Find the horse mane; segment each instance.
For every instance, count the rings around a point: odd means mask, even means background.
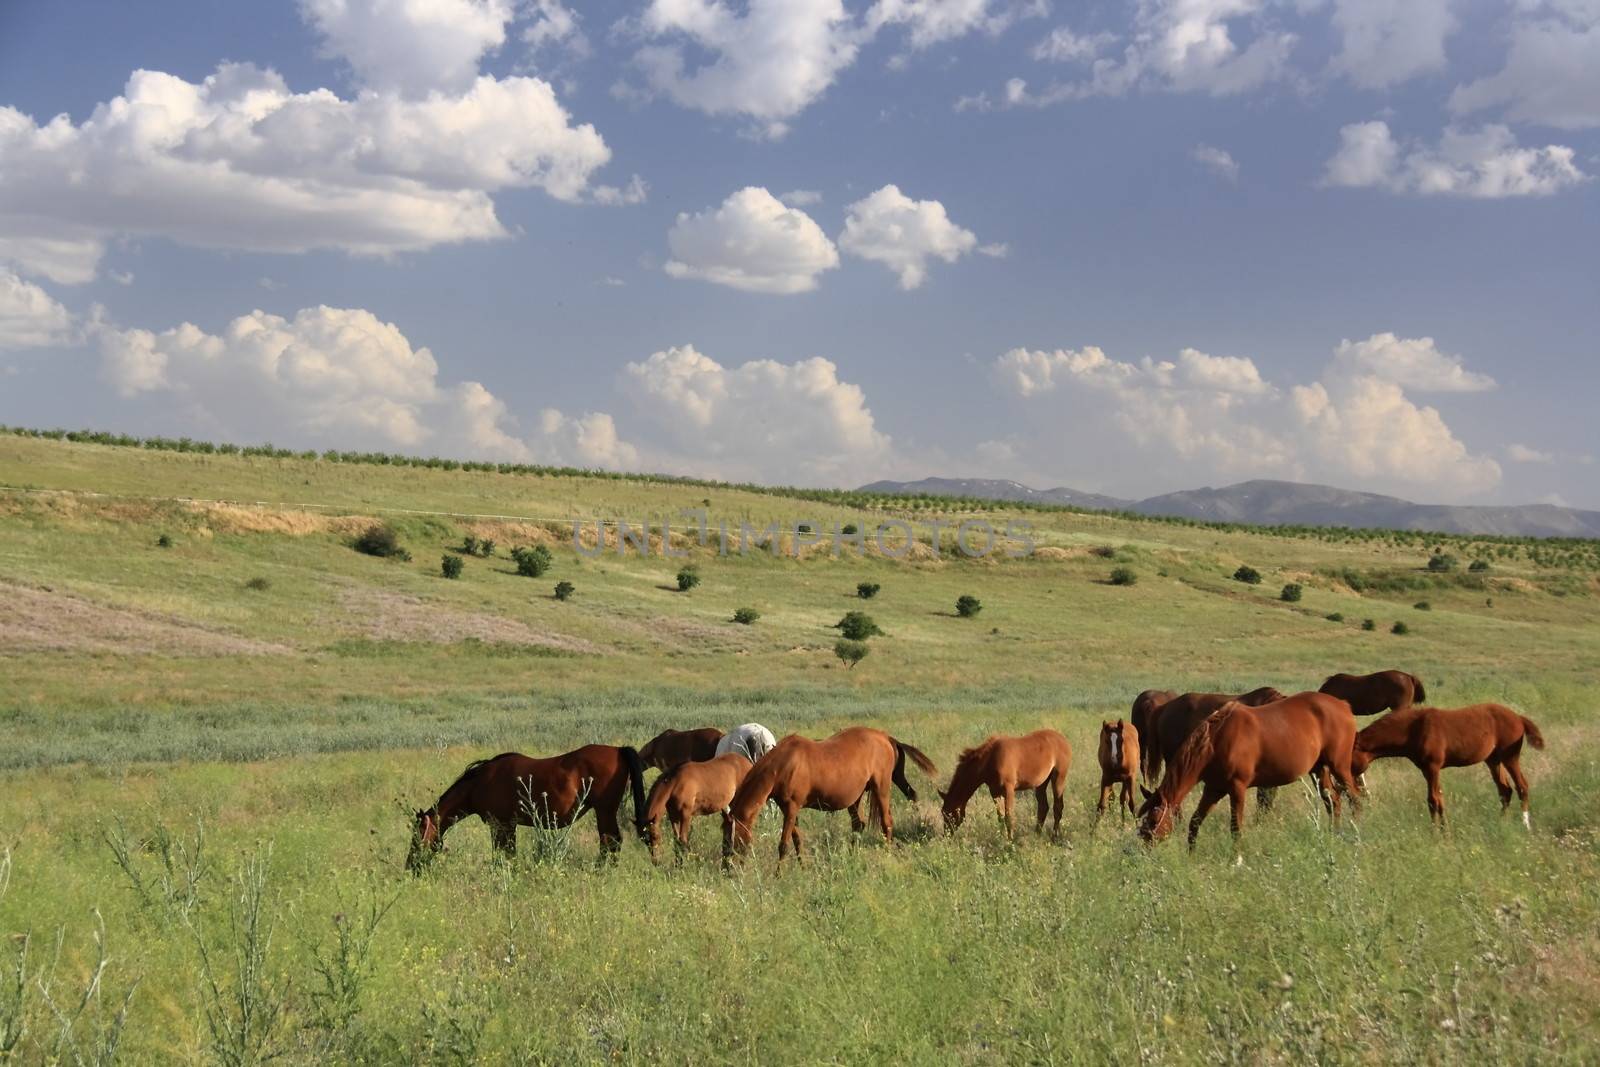
[[[1170,760],[1168,768],[1168,776],[1177,780],[1191,782],[1197,779],[1214,753],[1217,730],[1242,706],[1238,701],[1231,700],[1212,713],[1193,730]]]
[[[513,752],[505,752],[495,756],[475,761],[469,764],[458,777],[444,792],[447,794],[452,790],[465,783],[483,770],[487,765],[509,756],[518,755]]]
[[[982,753],[993,746],[999,738],[992,735],[976,745],[962,750],[958,757],[958,764]]]

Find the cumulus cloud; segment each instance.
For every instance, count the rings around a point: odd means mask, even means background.
[[[822,194],[818,191],[802,189],[797,189],[778,194],[778,199],[788,206],[797,208],[811,206],[821,203],[823,199]]]
[[[23,349],[49,347],[67,343],[71,337],[74,318],[67,310],[40,287],[22,279],[10,271],[0,270],[0,349]]]
[[[1506,446],[1506,455],[1512,462],[1535,464],[1552,464],[1555,460],[1553,454],[1519,443],[1512,442]]]
[[[1474,453],[1451,431],[1438,411],[1408,399],[1404,387],[1449,391],[1486,388],[1493,382],[1464,370],[1457,359],[1440,354],[1430,339],[1401,339],[1381,333],[1361,342],[1342,342],[1319,380],[1282,391],[1264,379],[1254,361],[1244,357],[1218,357],[1187,348],[1173,361],[1119,362],[1097,347],[1055,351],[1013,349],[994,361],[990,370],[997,387],[1049,412],[1049,422],[1088,434],[1119,433],[1152,462],[1188,467],[1191,477],[1234,476],[1314,477],[1468,493],[1483,491],[1499,483],[1500,469],[1493,459]]]
[[[362,84],[373,89],[422,94],[430,90],[463,91],[476,79],[480,57],[504,43],[506,26],[513,14],[512,0],[301,0],[301,11],[323,39],[324,53],[347,60]]]
[[[1042,16],[1048,13],[1047,0],[1033,0],[1025,3],[997,4],[989,0],[878,0],[867,12],[865,23],[869,36],[886,26],[904,26],[912,49],[923,49],[976,32],[998,35],[1019,19]]]
[[[1397,84],[1422,74],[1445,68],[1445,40],[1459,25],[1452,9],[1454,0],[1333,0],[1332,24],[1341,37],[1340,49],[1331,62],[1331,68],[1362,88],[1379,89]]]
[[[580,28],[579,15],[559,0],[534,0],[532,7],[534,19],[522,32],[522,40],[534,50],[556,44],[563,44],[572,52],[578,55],[586,55],[590,48],[587,38]]]
[[[1206,144],[1199,144],[1191,151],[1191,158],[1211,172],[1231,182],[1235,182],[1239,174],[1239,166],[1230,153],[1223,149]]]
[[[791,294],[816,289],[818,274],[839,266],[838,252],[822,230],[805,212],[784,204],[765,189],[751,186],[730,195],[717,209],[699,213],[680,213],[667,238],[672,257],[664,267],[672,277],[698,279],[752,292]]]
[[[978,243],[975,235],[950,220],[943,205],[937,200],[912,200],[891,184],[850,205],[838,245],[844,252],[885,265],[898,275],[900,288],[910,290],[919,287],[925,279],[928,261],[935,258],[950,264],[975,249]]]
[[[1586,181],[1590,177],[1577,167],[1573,148],[1554,144],[1539,148],[1521,148],[1507,126],[1489,124],[1476,131],[1447,128],[1436,146],[1397,141],[1386,121],[1376,120],[1343,126],[1339,149],[1326,165],[1323,184],[1334,186],[1380,188],[1397,194],[1458,196],[1485,199],[1551,195]]]
[[[1600,5],[1591,0],[1520,0],[1505,64],[1496,74],[1457,87],[1450,97],[1451,109],[1465,115],[1487,109],[1501,112],[1509,119],[1574,130],[1600,127]]]
[[[840,379],[836,365],[818,356],[791,364],[759,359],[728,368],[686,344],[661,351],[626,367],[622,381],[639,419],[663,444],[669,467],[737,479],[755,478],[813,484],[844,484],[883,468],[890,456],[891,438],[878,430],[861,388]]]
[[[1116,40],[1115,34],[1103,33],[1081,35],[1066,27],[1057,27],[1031,49],[1030,54],[1034,59],[1045,62],[1067,63],[1072,62],[1086,62],[1099,56],[1103,50]]]

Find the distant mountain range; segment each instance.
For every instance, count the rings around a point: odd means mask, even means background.
[[[1009,480],[928,478],[911,482],[879,481],[861,487],[863,491],[953,496],[1006,501],[1018,501],[1256,525],[1301,525],[1420,530],[1450,533],[1519,536],[1600,538],[1600,512],[1540,504],[1516,506],[1466,506],[1418,504],[1394,497],[1317,485],[1258,479],[1224,487],[1181,491],[1137,501],[1060,487],[1041,491]]]

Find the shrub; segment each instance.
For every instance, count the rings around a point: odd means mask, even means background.
[[[879,583],[871,582],[859,582],[856,589],[858,597],[862,599],[870,599],[876,596],[881,587]]]
[[[849,611],[834,626],[839,629],[845,638],[851,641],[864,641],[872,636],[880,635],[884,632],[869,615],[859,611]]]
[[[842,528],[841,533],[846,536],[852,536],[856,534],[858,530],[857,524],[852,523],[847,523]]]
[[[1091,547],[1090,553],[1096,557],[1109,559],[1115,557],[1116,551],[1113,546],[1105,545]]]
[[[442,576],[447,579],[459,579],[464,569],[464,561],[461,555],[447,554],[441,558],[441,568]]]
[[[262,576],[256,576],[245,582],[245,588],[254,591],[265,591],[270,588],[270,583],[268,579]]]
[[[462,548],[463,553],[467,555],[476,556],[480,551],[478,537],[469,534],[464,537]]]
[[[691,566],[685,566],[676,575],[677,590],[687,592],[700,584],[701,579],[696,569]]]
[[[370,526],[355,539],[352,546],[359,552],[376,557],[409,560],[411,555],[399,544],[397,532],[386,524],[381,523]]]
[[[982,606],[979,599],[970,595],[961,595],[956,602],[956,611],[959,617],[966,618],[974,617],[981,612]]]
[[[870,650],[868,645],[864,641],[845,639],[841,639],[834,644],[834,654],[851,669],[858,663],[867,656]]]
[[[732,617],[732,621],[736,623],[747,625],[753,624],[761,617],[759,612],[753,608],[743,607],[735,610]]]
[[[1368,618],[1363,620],[1361,627],[1363,631],[1373,631],[1376,627],[1375,620]]]
[[[1429,558],[1427,565],[1427,569],[1432,572],[1447,572],[1455,569],[1457,565],[1456,557],[1439,551]]]
[[[1468,567],[1469,572],[1479,573],[1484,572],[1489,570],[1491,565],[1487,560],[1481,559],[1474,559]]]
[[[519,575],[538,578],[548,571],[553,564],[553,555],[545,545],[537,545],[530,548],[520,547],[512,550],[512,557],[516,562]]]
[[[1326,620],[1332,622],[1339,623],[1344,621],[1344,617],[1342,613],[1338,612],[1334,612],[1325,616]]]
[[[478,547],[478,553],[481,557],[486,558],[492,557],[495,549],[496,543],[493,539],[486,539],[479,540]]]
[[[1391,633],[1398,635],[1406,635],[1409,631],[1409,626],[1403,621],[1396,621],[1391,628]]]
[[[1415,610],[1424,611],[1431,611],[1431,603],[1428,601],[1419,601],[1413,605]]]
[[[1232,576],[1234,580],[1248,584],[1256,585],[1261,583],[1262,577],[1259,571],[1247,565],[1241,565]]]
[[[1137,575],[1130,567],[1117,567],[1112,570],[1109,577],[1110,584],[1118,586],[1131,586],[1137,582]]]
[[[571,598],[575,591],[575,586],[569,581],[564,580],[557,583],[554,590],[554,596],[559,601],[565,601]]]
[[[1298,602],[1302,599],[1303,591],[1302,585],[1298,583],[1288,583],[1282,589],[1280,595],[1280,601],[1292,603]]]
[[[158,548],[171,548],[173,541],[170,535],[163,533],[158,538],[156,543]]]

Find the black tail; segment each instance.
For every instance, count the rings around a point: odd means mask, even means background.
[[[916,747],[892,738],[895,746],[896,758],[892,779],[896,785],[909,800],[917,801],[917,793],[905,775],[904,766],[907,755],[926,773],[933,777],[937,777],[937,769],[930,759]]]
[[[1426,703],[1427,698],[1423,682],[1418,676],[1411,675],[1414,691],[1414,702],[1421,704]]]
[[[647,827],[647,804],[643,781],[644,764],[637,750],[629,746],[622,746],[619,750],[628,771],[633,799],[636,831],[642,839],[646,839]]]

